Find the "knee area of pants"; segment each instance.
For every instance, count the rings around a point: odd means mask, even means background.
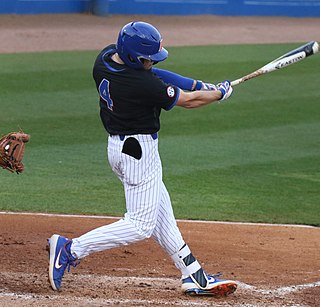
[[[156,224],[153,225],[153,222],[151,225],[144,223],[142,223],[137,220],[133,218],[128,218],[130,217],[126,216],[125,219],[126,220],[135,228],[137,233],[143,238],[141,239],[146,239],[151,237],[154,231],[155,227]]]
[[[153,232],[153,230],[144,230],[140,229],[138,230],[140,234],[141,235],[145,238],[143,239],[147,239],[151,237]]]

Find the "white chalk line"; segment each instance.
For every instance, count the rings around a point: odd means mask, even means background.
[[[309,283],[305,284],[295,285],[277,288],[275,289],[260,289],[254,286],[239,282],[239,287],[242,287],[243,289],[247,289],[263,295],[270,295],[274,297],[283,296],[287,295],[291,293],[298,292],[307,289],[311,288],[320,287],[320,281],[316,281],[318,282]]]
[[[177,222],[192,223],[197,223],[218,224],[233,225],[256,226],[279,227],[284,227],[303,228],[320,229],[319,227],[309,225],[291,224],[274,224],[264,223],[242,222],[238,222],[218,221],[196,220],[189,220],[177,219]],[[17,215],[36,216],[55,217],[78,218],[101,219],[121,219],[121,217],[110,216],[94,215],[89,215],[67,214],[42,213],[38,212],[20,212],[4,211],[0,211],[0,215]]]
[[[74,302],[85,304],[101,304],[105,305],[116,304],[147,305],[157,305],[196,306],[212,306],[212,303],[204,301],[199,298],[199,301],[191,300],[193,301],[176,298],[175,301],[159,299],[152,300],[138,299],[115,299],[94,298],[75,296],[65,294],[62,296],[57,292],[53,294],[17,293],[11,292],[0,288],[0,297],[7,297],[12,299],[33,300],[57,300],[58,296],[61,303],[67,300],[71,300]],[[125,286],[129,282],[137,285],[142,282],[148,282],[160,284],[165,283],[176,287],[178,291],[180,285],[179,280],[173,278],[137,277],[121,277],[102,275],[80,274],[76,277],[87,282],[93,279],[94,282],[110,284],[121,284]],[[238,289],[236,293],[247,292],[251,292],[256,294],[260,294],[263,298],[284,297],[289,294],[316,287],[320,287],[320,281],[315,282],[284,287],[267,289],[258,287],[244,283],[238,281]],[[26,278],[31,275],[34,276],[35,274],[7,272],[9,273],[2,272],[1,274],[9,277],[13,275],[19,276],[19,278]],[[215,301],[215,306],[226,306],[227,302],[224,303]]]

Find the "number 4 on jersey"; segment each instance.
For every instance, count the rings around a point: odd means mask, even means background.
[[[99,93],[101,98],[107,103],[108,109],[113,110],[113,102],[110,96],[109,87],[109,81],[105,79],[103,79],[100,84],[99,87]]]

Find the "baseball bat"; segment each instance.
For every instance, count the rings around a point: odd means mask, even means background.
[[[302,60],[309,56],[319,52],[319,44],[315,41],[311,41],[306,44],[299,47],[289,52],[270,62],[262,67],[251,73],[242,77],[231,82],[231,85],[234,86],[244,82],[251,79],[273,71],[278,70],[293,64]]]

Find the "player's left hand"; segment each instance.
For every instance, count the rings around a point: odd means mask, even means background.
[[[213,84],[209,83],[202,82],[202,86],[201,90],[217,90],[217,86]]]

